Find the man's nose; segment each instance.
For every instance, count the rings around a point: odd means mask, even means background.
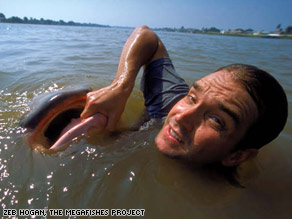
[[[196,107],[188,107],[190,108],[185,108],[183,109],[175,115],[175,119],[178,124],[182,126],[187,130],[185,131],[191,132],[195,127],[199,125],[200,121],[201,121],[199,117],[200,117],[198,108]]]

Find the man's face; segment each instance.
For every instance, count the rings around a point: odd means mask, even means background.
[[[214,162],[223,160],[230,153],[232,149],[244,136],[247,130],[256,119],[258,115],[257,107],[251,97],[243,87],[232,78],[231,73],[224,71],[219,71],[209,75],[194,83],[188,94],[175,105],[169,113],[161,130],[155,140],[157,146],[160,151],[165,154],[172,157],[176,157],[202,164]]]

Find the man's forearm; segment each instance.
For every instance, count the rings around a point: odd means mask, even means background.
[[[141,67],[149,62],[157,51],[159,39],[156,35],[152,30],[145,26],[140,27],[136,28],[126,42],[121,54],[120,61],[118,66],[117,73],[113,82],[115,84],[125,91],[127,95],[131,95],[130,94],[134,86],[136,77]]]

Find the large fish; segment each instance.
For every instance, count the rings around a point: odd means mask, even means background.
[[[31,111],[21,123],[22,127],[27,129],[29,133],[27,137],[28,142],[31,147],[45,152],[54,152],[64,150],[73,139],[83,134],[86,134],[91,128],[95,128],[97,131],[102,130],[105,126],[107,121],[106,117],[98,113],[86,119],[81,120],[80,115],[84,108],[86,103],[86,94],[92,90],[87,86],[80,86],[80,87],[73,89],[57,91],[49,94],[45,96],[37,103],[35,108]]]

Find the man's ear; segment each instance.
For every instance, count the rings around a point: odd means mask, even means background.
[[[222,165],[225,166],[236,166],[240,164],[242,162],[249,160],[257,156],[258,150],[256,149],[247,149],[245,150],[240,150],[230,154],[225,157],[221,162]]]

